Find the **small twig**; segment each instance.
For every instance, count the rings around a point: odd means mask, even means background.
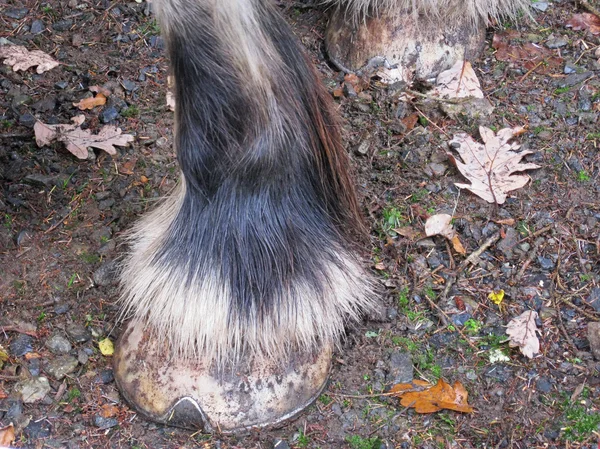
[[[544,62],[544,60],[539,61],[536,65],[520,78],[519,82],[521,83],[522,82]]]
[[[459,272],[463,270],[470,264],[475,264],[475,260],[479,258],[484,251],[485,251],[500,238],[500,233],[497,231],[484,242],[477,250],[472,253],[460,264],[459,268]]]
[[[553,229],[554,225],[548,225],[533,233],[525,237],[518,242],[522,243],[527,240],[533,238],[540,236],[540,235],[545,233],[552,229]]]
[[[0,331],[3,332],[15,332],[28,335],[33,337],[38,338],[38,335],[36,331],[29,331],[14,325],[8,325],[4,326],[0,326]]]
[[[534,246],[525,262],[523,264],[516,277],[516,280],[519,281],[523,276],[525,271],[531,263],[536,256],[538,251],[539,247],[544,240],[543,238],[539,238],[535,241]]]

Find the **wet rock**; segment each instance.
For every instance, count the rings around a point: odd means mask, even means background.
[[[79,323],[69,323],[66,328],[67,333],[71,339],[77,343],[82,343],[87,341],[91,339],[91,334],[88,328],[83,325]]]
[[[89,357],[87,353],[84,350],[80,349],[79,351],[78,349],[77,359],[80,364],[83,365],[87,364]]]
[[[595,358],[600,361],[600,322],[589,322],[588,325],[588,331],[587,335],[591,351]]]
[[[558,86],[562,88],[567,87],[571,87],[579,84],[586,80],[592,76],[593,76],[593,72],[586,72],[582,73],[575,73],[570,75],[563,79],[558,82]]]
[[[94,283],[98,286],[108,286],[116,283],[117,265],[115,261],[111,261],[103,264],[94,272],[93,277]]]
[[[105,384],[109,384],[113,382],[114,380],[114,374],[112,369],[105,369],[100,372],[97,379],[98,379],[99,383]]]
[[[79,364],[78,360],[74,357],[69,355],[60,356],[49,362],[45,370],[50,375],[57,380],[62,380],[66,375],[74,372],[77,368]]]
[[[66,20],[61,20],[53,24],[52,27],[55,31],[67,31],[71,28],[73,24],[73,20],[69,19],[64,19]]]
[[[410,354],[405,352],[395,351],[390,354],[390,357],[388,363],[388,373],[386,377],[386,382],[393,384],[411,382],[414,376],[414,369]]]
[[[585,300],[587,304],[593,308],[596,312],[600,312],[600,287],[596,287],[591,290],[591,291],[589,296]]]
[[[512,258],[512,254],[513,250],[518,243],[519,239],[519,235],[517,231],[513,228],[507,228],[505,233],[505,237],[500,240],[497,246],[507,258]]]
[[[27,366],[28,372],[29,370],[30,375],[35,376],[39,376],[41,372],[40,359],[38,358],[34,358],[30,360],[29,359]]]
[[[38,34],[42,33],[45,29],[45,25],[43,21],[41,20],[34,20],[32,23],[30,30],[31,34]]]
[[[101,201],[106,199],[110,197],[111,196],[111,192],[109,191],[102,191],[95,193],[95,198],[97,201]]]
[[[549,439],[551,440],[555,440],[559,438],[560,433],[560,429],[548,429],[544,431],[544,436]]]
[[[118,423],[117,419],[113,418],[105,418],[101,416],[98,415],[94,417],[94,425],[100,429],[108,429],[118,425]]]
[[[24,432],[27,437],[31,439],[35,439],[46,438],[50,436],[52,432],[52,426],[46,419],[38,421],[31,421],[27,427],[25,427]]]
[[[552,389],[552,385],[547,378],[543,377],[541,377],[537,380],[536,384],[537,390],[541,392],[542,393],[549,393]]]
[[[447,170],[447,168],[448,168],[446,164],[433,162],[426,166],[424,172],[425,170],[426,175],[432,178],[438,178],[443,176]]]
[[[103,123],[109,123],[115,120],[119,117],[119,113],[115,107],[112,106],[108,106],[110,107],[105,108],[102,113],[101,115],[101,119]]]
[[[24,334],[20,334],[10,343],[9,347],[11,354],[16,357],[20,357],[28,353],[33,351],[32,344],[34,338]]]
[[[64,314],[70,310],[70,305],[67,303],[58,303],[54,308],[54,313],[58,315]]]
[[[22,401],[27,404],[36,402],[42,400],[50,390],[50,385],[48,379],[42,376],[34,377],[17,383],[14,388],[14,391],[19,394]]]
[[[132,92],[138,89],[138,87],[135,82],[128,80],[123,80],[122,79],[121,84],[126,91],[131,92]]]
[[[18,20],[22,19],[28,14],[29,10],[28,8],[9,8],[3,12],[3,15],[10,18]]]
[[[46,187],[52,187],[57,177],[38,174],[29,174],[22,180],[27,183],[35,186]]]
[[[453,324],[460,327],[464,326],[464,325],[468,320],[472,318],[471,314],[467,312],[462,313],[456,314],[451,317]]]
[[[43,99],[32,104],[31,107],[35,110],[39,112],[44,112],[53,111],[56,107],[56,98],[54,97],[47,97]]]
[[[68,82],[64,81],[60,81],[56,83],[55,82],[55,87],[62,90],[62,89],[66,89],[64,88],[68,87]]]
[[[80,34],[76,33],[72,35],[71,44],[73,45],[71,46],[78,47],[82,46],[85,41],[83,36]]]
[[[331,407],[331,410],[335,415],[340,416],[344,413],[343,412],[339,403],[335,402],[337,403],[333,403]]]
[[[342,429],[354,429],[360,427],[362,427],[363,423],[359,416],[357,412],[353,410],[349,410],[341,415],[339,418],[341,425]]]
[[[45,346],[52,352],[56,354],[66,354],[70,352],[72,348],[71,344],[67,338],[59,334],[54,334],[46,341]]]

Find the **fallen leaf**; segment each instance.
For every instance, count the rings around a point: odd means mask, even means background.
[[[465,255],[466,251],[460,240],[458,235],[455,235],[454,237],[450,239],[450,241],[454,249],[458,254]]]
[[[39,50],[28,51],[25,47],[14,45],[4,45],[0,47],[0,58],[5,59],[4,63],[12,67],[14,71],[27,70],[31,67],[37,66],[36,72],[40,74],[53,68],[58,66],[60,63],[45,53]]]
[[[450,143],[450,148],[454,149],[461,157],[462,161],[458,160],[451,152],[447,153],[450,159],[456,166],[463,176],[470,180],[471,184],[454,183],[457,187],[469,190],[490,203],[503,204],[507,197],[507,193],[525,186],[530,180],[529,176],[515,173],[540,167],[534,163],[521,163],[521,158],[534,152],[528,150],[517,152],[520,146],[514,143],[508,143],[511,139],[522,132],[523,128],[504,128],[496,134],[490,128],[480,127],[479,131],[484,144],[480,144],[467,134],[463,133],[456,135]]]
[[[6,350],[1,344],[0,346],[0,369],[2,368],[4,364],[9,358],[8,352]]]
[[[464,302],[461,297],[457,296],[454,298],[456,306],[458,310],[462,311],[466,310],[466,306]]]
[[[537,335],[539,331],[535,321],[538,316],[537,312],[529,310],[514,318],[508,323],[506,332],[509,337],[509,347],[519,347],[520,351],[528,358],[533,358],[535,354],[540,353],[540,344]]]
[[[555,55],[553,51],[537,44],[530,42],[521,43],[522,39],[521,35],[516,31],[506,31],[508,32],[495,33],[492,42],[492,46],[496,51],[495,56],[498,61],[505,61],[517,63],[527,70],[533,70],[538,73],[545,74],[554,72],[554,70],[562,65],[563,59]]]
[[[7,426],[3,428],[0,429],[0,446],[5,447],[9,447],[15,440],[15,432],[13,424],[12,423]]]
[[[440,73],[437,78],[436,85],[430,93],[434,96],[449,99],[474,97],[472,98],[484,98],[480,83],[469,61],[459,60],[449,69]]]
[[[112,356],[114,353],[114,345],[111,339],[109,338],[105,338],[99,342],[99,348],[102,355],[107,356]]]
[[[410,131],[414,128],[418,121],[419,117],[416,113],[414,113],[402,119],[401,120],[401,121],[404,125],[406,128],[406,132]]]
[[[494,304],[499,305],[502,303],[505,293],[502,289],[498,291],[493,291],[489,293],[488,297]]]
[[[116,154],[115,145],[120,146],[125,146],[134,139],[132,135],[126,134],[122,134],[122,130],[114,126],[106,125],[102,128],[98,134],[94,135],[88,130],[82,130],[79,126],[83,121],[82,116],[78,116],[71,119],[76,123],[72,125],[65,124],[53,125],[48,125],[38,121],[34,126],[36,142],[40,147],[51,143],[56,140],[65,143],[67,150],[80,159],[87,159],[88,155],[88,147],[92,147],[101,149],[112,155]]]
[[[443,409],[447,409],[465,413],[469,413],[473,412],[473,408],[468,405],[468,393],[462,384],[457,381],[452,387],[441,378],[435,386],[427,386],[419,391],[415,391],[417,387],[410,384],[400,384],[392,387],[391,392],[396,393],[401,399],[401,406],[414,408],[417,413],[430,413],[439,411]]]
[[[467,254],[455,230],[452,225],[452,216],[447,214],[437,214],[428,218],[425,224],[425,233],[427,236],[440,235],[448,239],[452,244],[455,250],[460,254]]]
[[[77,107],[81,110],[90,110],[95,107],[104,105],[106,102],[106,97],[103,93],[99,93],[94,97],[85,98],[76,103],[73,103],[73,106]]]
[[[92,92],[101,94],[105,96],[105,97],[109,97],[112,93],[112,91],[106,87],[94,85],[95,86],[91,86],[87,89]]]
[[[110,418],[115,416],[118,414],[119,410],[115,405],[110,404],[106,404],[101,407],[100,415],[104,418]]]
[[[399,235],[413,241],[421,237],[422,235],[421,231],[420,231],[416,229],[411,226],[402,226],[404,227],[394,228],[393,227],[393,231],[397,233]]]
[[[572,18],[565,24],[566,27],[570,27],[574,30],[587,30],[593,35],[600,35],[600,19],[597,15],[589,13],[582,13],[580,14],[574,14]]]

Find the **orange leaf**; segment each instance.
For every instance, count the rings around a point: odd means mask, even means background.
[[[421,391],[416,391],[412,384],[399,384],[392,387],[392,392],[396,391],[401,398],[401,405],[408,407],[413,407],[417,413],[432,413],[443,409],[447,409],[465,413],[469,413],[473,412],[473,408],[467,404],[468,393],[460,382],[456,382],[452,387],[441,378],[436,385]]]
[[[15,441],[15,433],[13,424],[11,422],[11,424],[1,429],[0,430],[0,446],[8,447],[9,446]]]
[[[106,97],[102,93],[98,93],[95,97],[84,98],[77,103],[72,104],[77,107],[81,110],[92,109],[97,106],[103,106],[106,102]]]
[[[458,253],[462,255],[466,255],[466,251],[461,242],[457,234],[451,240],[454,250]]]
[[[108,404],[106,404],[101,407],[101,411],[100,413],[102,417],[107,418],[113,417],[117,415],[119,411],[118,407],[114,405]]]

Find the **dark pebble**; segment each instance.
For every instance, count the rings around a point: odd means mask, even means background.
[[[111,196],[111,192],[109,191],[99,191],[101,192],[97,192],[95,195],[96,200],[101,201],[106,199],[110,197]]]
[[[33,21],[31,26],[30,31],[33,34],[38,34],[44,31],[45,29],[45,25],[43,21],[39,20],[34,20],[36,21]]]
[[[548,429],[544,431],[544,436],[547,438],[551,440],[555,440],[559,438],[560,432],[558,429]]]
[[[451,317],[453,324],[460,327],[464,326],[464,325],[468,320],[472,318],[471,314],[467,313],[469,312],[463,312],[465,313],[456,314]]]
[[[10,398],[3,401],[1,409],[6,410],[6,414],[5,416],[7,419],[16,418],[22,415],[23,411],[23,404],[21,399]]]
[[[118,425],[118,421],[114,418],[105,418],[101,416],[95,416],[94,419],[94,425],[99,428],[102,429],[106,429],[111,428]]]
[[[103,370],[99,373],[98,378],[99,383],[106,384],[112,383],[114,381],[114,377],[113,370],[111,369],[106,369],[104,370]]]
[[[127,91],[132,92],[138,89],[138,87],[135,82],[128,80],[123,80],[122,79],[121,84]]]
[[[159,50],[163,50],[165,47],[165,43],[164,39],[160,36],[152,36],[150,39],[150,45],[155,48]]]
[[[31,114],[29,113],[25,113],[19,117],[19,124],[23,126],[30,127],[30,128],[34,126],[36,122],[36,118]]]
[[[64,89],[69,86],[67,81],[60,81],[56,83],[55,82],[55,87],[62,90],[63,89]]]
[[[53,24],[52,28],[56,31],[67,31],[72,27],[73,23],[73,21],[69,19],[65,19],[57,22]]]
[[[28,175],[24,178],[24,182],[35,186],[44,187],[52,187],[56,178],[52,176],[43,175],[41,174],[37,174],[33,173]]]
[[[39,421],[31,421],[28,426],[24,430],[25,434],[31,439],[36,439],[45,438],[50,436],[52,432],[52,428],[50,423],[44,419]]]
[[[94,283],[98,286],[108,286],[116,282],[117,267],[115,261],[111,261],[103,264],[94,272],[93,277]]]
[[[29,336],[24,334],[20,334],[10,343],[9,347],[11,354],[16,357],[19,357],[33,351],[32,344],[33,339]]]
[[[115,199],[111,198],[110,198],[103,200],[98,203],[98,209],[101,210],[107,210],[111,208],[115,203]]]
[[[38,358],[34,358],[28,361],[27,369],[28,367],[29,372],[32,376],[36,377],[40,375],[41,369],[40,359]]]
[[[592,76],[593,76],[593,72],[585,72],[583,73],[574,73],[561,80],[558,81],[558,86],[562,88],[567,87],[571,87],[579,84],[586,80]]]
[[[57,304],[54,308],[54,313],[58,315],[64,314],[65,313],[69,311],[70,307],[70,305],[66,303],[60,303],[62,304]]]
[[[24,18],[30,10],[26,8],[11,8],[6,10],[5,10],[3,14],[4,15],[10,18],[19,20]]]
[[[66,331],[70,338],[77,343],[82,343],[91,340],[91,334],[88,328],[81,324],[77,323],[69,323],[66,327]]]
[[[115,120],[119,117],[119,113],[114,107],[110,106],[106,108],[105,108],[102,113],[101,115],[101,119],[103,123],[109,123]]]
[[[414,374],[414,369],[410,354],[402,351],[395,351],[390,354],[388,365],[388,372],[386,381],[393,384],[410,382],[413,378]]]
[[[591,290],[590,294],[586,299],[587,304],[593,308],[596,312],[600,312],[600,287],[596,287]]]
[[[540,377],[537,381],[536,386],[538,390],[542,393],[548,393],[550,392],[552,388],[552,384],[544,377]]]
[[[21,246],[31,241],[33,235],[31,231],[26,229],[20,231],[17,236],[16,241],[17,246]]]
[[[541,268],[545,270],[552,270],[555,266],[554,262],[549,258],[541,256],[537,256],[538,264],[539,262]]]

